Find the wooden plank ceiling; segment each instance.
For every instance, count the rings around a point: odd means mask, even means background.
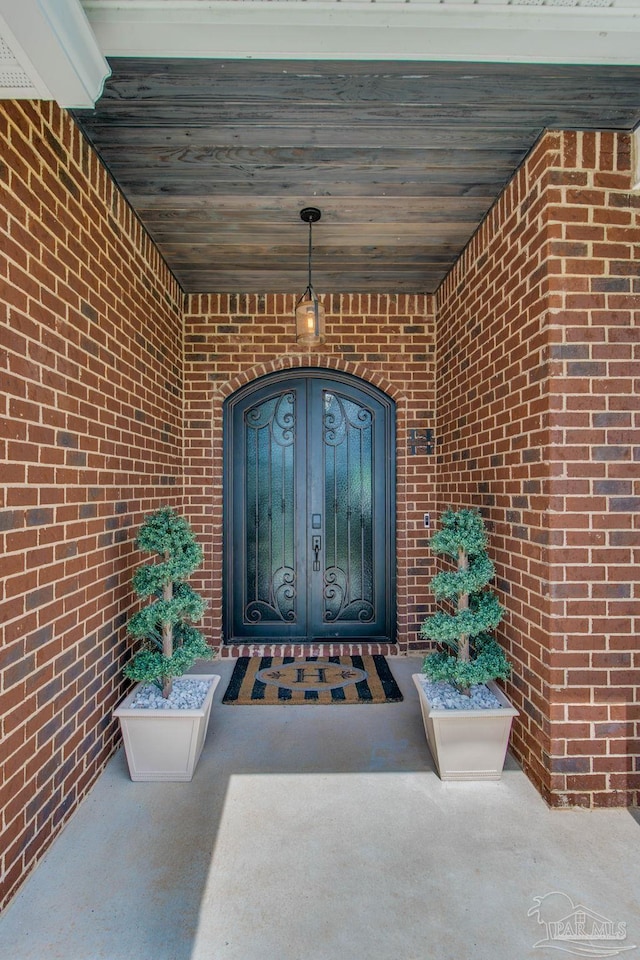
[[[302,292],[306,284],[308,227],[298,217],[302,206],[319,206],[323,219],[314,227],[313,281],[317,292],[434,292],[503,188],[544,129],[632,130],[640,121],[640,67],[614,67],[440,63],[280,61],[118,58],[110,60],[113,72],[94,111],[77,111],[75,117],[153,238],[185,292]]]

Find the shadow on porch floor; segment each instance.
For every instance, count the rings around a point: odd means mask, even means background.
[[[366,960],[523,960],[557,956],[554,945],[533,947],[548,934],[543,920],[561,919],[550,912],[579,904],[613,922],[628,923],[625,942],[600,941],[603,950],[640,943],[640,922],[637,911],[639,825],[627,811],[549,811],[512,759],[499,783],[443,783],[435,776],[410,675],[420,668],[416,659],[392,659],[390,664],[406,698],[403,703],[374,706],[224,706],[220,703],[233,663],[215,662],[213,671],[222,674],[204,752],[192,784],[130,783],[122,751],[115,756],[81,808],[0,921],[0,956],[17,960]],[[556,892],[565,896],[544,901],[549,915],[527,916],[537,897]]]

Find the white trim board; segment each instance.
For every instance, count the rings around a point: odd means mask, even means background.
[[[187,57],[290,59],[412,60],[636,65],[640,63],[640,0],[606,0],[611,5],[601,6],[599,0],[510,0],[494,0],[490,3],[461,0],[399,2],[395,0],[268,0],[82,0],[102,52],[107,56]]]

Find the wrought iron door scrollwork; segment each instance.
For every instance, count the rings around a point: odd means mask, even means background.
[[[295,572],[292,568],[280,568],[274,572],[272,579],[272,588],[269,602],[262,600],[254,600],[248,603],[245,608],[245,615],[247,622],[254,623],[266,621],[282,620],[286,622],[295,622],[296,579]]]
[[[346,620],[363,622],[371,622],[374,618],[374,609],[371,602],[362,598],[349,600],[349,588],[348,579],[345,571],[338,568],[330,568],[325,571],[325,578],[323,595],[325,600],[324,618],[326,622],[332,622],[340,620]]]
[[[325,392],[324,397],[323,437],[325,444],[336,446],[344,443],[347,438],[347,433],[349,426],[358,429],[370,429],[373,421],[373,415],[371,411],[333,393]]]
[[[246,455],[246,587],[243,622],[251,624],[279,621],[289,623],[296,623],[296,588],[294,519],[294,453],[296,434],[295,394],[288,390],[247,410],[244,415]]]
[[[293,393],[287,392],[248,410],[245,415],[246,426],[251,429],[258,430],[269,427],[271,437],[279,446],[288,446],[293,444],[295,439],[295,399]]]
[[[374,585],[372,573],[373,525],[373,436],[374,414],[369,408],[335,392],[325,391],[323,395],[323,441],[326,555],[323,585],[323,619],[324,623],[351,622],[369,623],[375,619]]]

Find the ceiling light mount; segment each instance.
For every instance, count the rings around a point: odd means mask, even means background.
[[[303,294],[296,305],[296,339],[298,343],[307,346],[314,346],[325,341],[325,312],[323,307],[320,303],[312,285],[312,225],[321,219],[321,211],[315,207],[305,207],[300,212],[300,219],[309,225],[308,254],[308,284]]]
[[[312,224],[318,222],[321,218],[322,215],[320,209],[313,207],[305,207],[300,212],[300,219],[307,223]]]

